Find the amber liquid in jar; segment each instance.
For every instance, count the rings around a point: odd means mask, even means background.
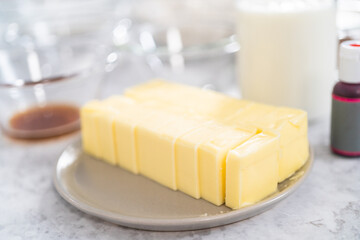
[[[8,134],[11,136],[21,138],[41,138],[55,136],[59,135],[79,129],[79,108],[71,105],[61,104],[50,104],[45,106],[37,107],[33,107],[26,110],[22,112],[17,113],[11,118],[9,123],[10,127]]]

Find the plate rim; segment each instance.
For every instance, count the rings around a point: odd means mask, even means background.
[[[91,215],[122,226],[143,230],[160,231],[188,231],[200,229],[204,229],[232,223],[246,219],[264,212],[275,206],[279,202],[283,200],[293,193],[307,178],[311,171],[314,163],[314,153],[313,148],[309,145],[309,156],[304,165],[309,164],[306,171],[288,188],[281,192],[277,192],[264,199],[257,203],[242,208],[219,214],[208,216],[201,216],[185,218],[156,218],[138,217],[120,214],[99,208],[93,206],[74,197],[65,187],[63,181],[60,180],[58,174],[58,166],[64,154],[74,148],[77,152],[77,157],[82,151],[81,147],[76,147],[81,141],[77,140],[66,147],[60,155],[55,165],[53,173],[53,184],[56,190],[64,200],[79,210]],[[247,217],[237,218],[240,213]],[[221,220],[220,224],[217,222]]]

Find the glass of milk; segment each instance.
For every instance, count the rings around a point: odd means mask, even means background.
[[[337,41],[335,19],[335,2],[331,0],[238,0],[237,5],[237,38],[240,44],[240,50],[237,57],[237,73],[243,98],[271,104],[300,108],[307,111],[310,119],[316,118],[329,112],[331,95],[331,88],[336,78],[336,59]]]

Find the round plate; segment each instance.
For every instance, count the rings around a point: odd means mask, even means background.
[[[278,185],[278,192],[253,205],[236,210],[232,210],[224,205],[216,206],[202,199],[195,199],[181,192],[169,189],[142,176],[133,174],[116,166],[112,166],[86,154],[82,150],[80,140],[66,148],[60,157],[56,166],[54,178],[55,188],[64,199],[77,208],[89,214],[123,226],[140,229],[162,231],[172,231],[191,230],[207,228],[228,224],[245,219],[266,211],[285,198],[298,188],[310,171],[313,161],[312,150],[307,163],[291,177]]]

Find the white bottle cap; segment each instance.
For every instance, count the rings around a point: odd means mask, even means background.
[[[360,41],[356,40],[352,41],[345,41],[341,44],[340,53],[340,58],[339,75],[340,81],[348,83],[360,83]]]

